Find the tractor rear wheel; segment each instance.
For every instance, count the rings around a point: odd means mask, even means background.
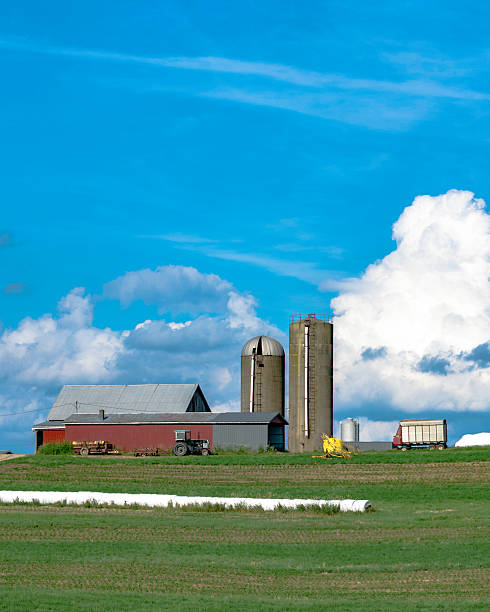
[[[81,447],[80,454],[82,456],[88,456],[89,454],[89,449],[87,447],[83,447],[82,449]]]
[[[179,456],[183,456],[187,455],[188,451],[188,449],[187,444],[186,444],[182,442],[180,443],[176,443],[173,449],[174,455]]]
[[[202,449],[201,453],[202,455],[206,455],[206,456],[210,454],[209,451],[209,449],[205,448],[203,449]]]

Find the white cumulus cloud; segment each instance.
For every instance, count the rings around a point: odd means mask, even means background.
[[[157,304],[160,313],[177,312],[188,312],[193,313],[205,311],[209,312],[222,310],[233,288],[232,284],[213,274],[204,274],[192,267],[168,265],[159,267],[154,270],[146,269],[128,272],[114,280],[107,283],[104,287],[104,296],[119,300],[123,306],[127,306],[136,300],[141,300],[147,304]]]
[[[347,280],[340,287],[340,295],[331,301],[335,317],[336,362],[335,367],[337,406],[347,407],[365,404],[391,406],[410,413],[428,409],[434,410],[481,411],[490,408],[490,217],[485,210],[485,203],[467,191],[452,190],[436,197],[419,196],[403,212],[392,228],[396,249],[381,260],[369,266],[360,278]]]
[[[389,421],[373,420],[366,417],[359,417],[359,441],[363,442],[380,441],[391,441],[399,425],[399,421]],[[341,421],[334,421],[334,432],[337,437],[341,437]]]
[[[67,380],[91,381],[97,383],[112,375],[112,360],[117,352],[122,349],[121,333],[106,329],[99,329],[92,326],[93,316],[93,305],[90,296],[85,296],[83,288],[76,288],[59,301],[57,315],[47,314],[37,319],[28,317],[22,320],[16,329],[7,329],[0,335],[0,380],[7,385],[24,385],[51,388]]]
[[[359,417],[359,437],[360,441],[391,441],[399,425],[399,421],[383,421],[371,420],[365,417]]]
[[[119,300],[126,305],[140,299],[149,304],[156,304],[163,313],[186,313],[185,323],[164,319],[145,319],[127,330],[101,329],[93,325],[94,298],[77,287],[59,301],[57,312],[34,319],[27,316],[15,329],[6,329],[0,335],[0,413],[2,448],[11,440],[32,439],[31,424],[46,417],[52,402],[62,384],[171,383],[196,382],[200,383],[212,407],[236,409],[240,382],[240,351],[245,341],[258,333],[271,334],[284,342],[283,334],[276,327],[256,316],[256,300],[251,295],[237,291],[231,283],[211,274],[202,274],[197,269],[178,266],[163,266],[157,269],[130,272],[105,286],[105,295]],[[1,416],[8,413],[28,413],[24,415]],[[187,318],[189,312],[194,312],[195,318]]]

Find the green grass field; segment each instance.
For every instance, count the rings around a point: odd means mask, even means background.
[[[229,455],[209,457],[155,458],[32,456],[0,463],[0,489],[113,491],[269,497],[369,498],[376,510],[366,514],[322,514],[306,512],[202,512],[179,509],[89,508],[65,506],[0,505],[0,610],[351,610],[485,610],[489,608],[490,448],[429,451],[364,453],[349,460],[322,461],[299,455]]]

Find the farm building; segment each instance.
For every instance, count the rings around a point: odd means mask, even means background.
[[[130,451],[139,447],[156,447],[168,450],[174,446],[177,432],[187,432],[190,439],[209,439],[210,448],[234,448],[245,447],[255,450],[273,445],[278,450],[284,450],[284,427],[286,422],[279,413],[247,413],[231,412],[225,413],[127,414],[114,414],[106,416],[101,410],[101,414],[91,415],[71,415],[65,422],[66,441],[99,440],[109,441],[121,450]]]
[[[199,385],[178,385],[64,386],[51,409],[47,421],[35,425],[36,449],[47,442],[105,440],[126,451],[141,447],[173,448],[177,431],[187,431],[190,438],[210,440],[210,448],[231,448],[246,447],[254,450],[272,445],[279,450],[285,449],[285,420],[279,413],[211,413],[206,400]]]
[[[33,427],[36,437],[36,449],[43,444],[51,442],[59,442],[65,440],[65,420],[72,415],[92,415],[102,409],[106,415],[117,414],[121,415],[128,414],[210,412],[209,406],[198,384],[144,384],[140,385],[64,385],[57,397],[48,415],[47,421],[37,424]]]

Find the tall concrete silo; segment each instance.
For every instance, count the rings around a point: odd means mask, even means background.
[[[329,316],[310,314],[308,315],[291,315],[289,326],[289,451],[294,452],[311,452],[322,447],[321,433],[332,436],[333,430],[333,325]]]
[[[284,384],[285,354],[282,345],[275,339],[265,336],[257,336],[245,343],[241,355],[241,412],[278,412],[284,417]]]

